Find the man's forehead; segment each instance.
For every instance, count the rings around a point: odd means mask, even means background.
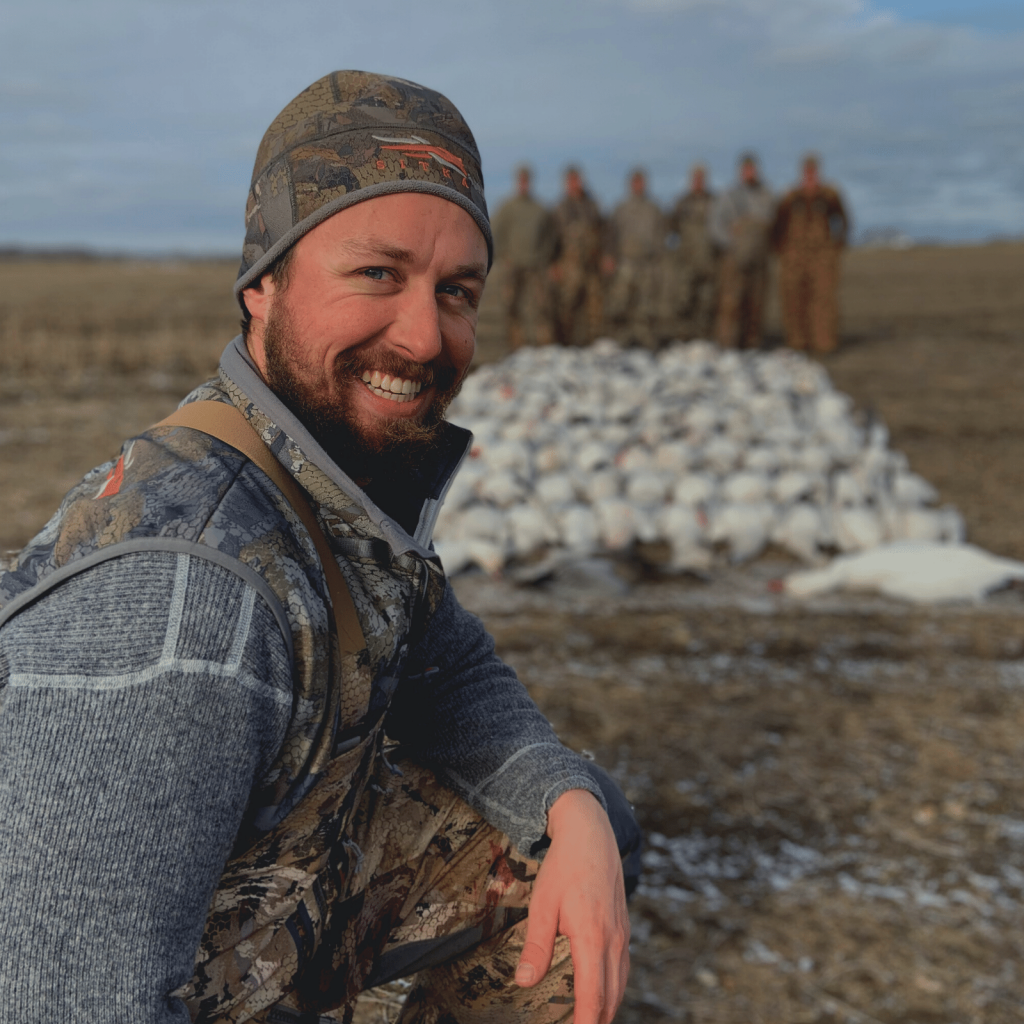
[[[297,246],[310,245],[313,239],[326,244],[331,252],[344,258],[412,264],[432,256],[439,240],[451,266],[446,272],[464,271],[471,276],[485,277],[487,268],[486,240],[473,220],[463,209],[437,197],[404,193],[387,196],[379,196],[335,213],[298,242]]]

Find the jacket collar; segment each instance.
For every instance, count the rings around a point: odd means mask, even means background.
[[[472,444],[472,432],[448,423],[437,452],[426,457],[423,464],[410,481],[415,500],[421,505],[416,530],[411,534],[376,505],[370,498],[328,455],[298,418],[266,384],[251,358],[242,337],[238,335],[228,345],[221,356],[220,371],[242,391],[258,409],[294,442],[308,459],[351,499],[361,506],[397,556],[407,553],[432,558],[431,539],[437,517],[453,478],[467,456]]]

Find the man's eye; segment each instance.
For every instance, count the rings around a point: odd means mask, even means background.
[[[469,297],[467,290],[460,286],[456,285],[442,285],[439,289],[442,293],[460,298],[465,297]]]
[[[385,280],[386,272],[383,268],[369,268],[363,271],[363,274],[373,280],[380,281]]]

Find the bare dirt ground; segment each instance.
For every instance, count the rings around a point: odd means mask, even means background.
[[[572,578],[524,593],[477,577],[460,583],[465,603],[482,611],[499,644],[567,744],[591,751],[618,776],[649,833],[643,884],[633,906],[634,964],[622,1021],[777,1022],[988,1022],[1024,1020],[1024,980],[1020,972],[1024,902],[1024,790],[1018,768],[1024,700],[1024,607],[1011,597],[982,609],[915,610],[891,602],[832,600],[809,608],[771,596],[765,583],[789,566],[764,562],[711,583],[637,583],[626,595]]]
[[[592,753],[620,778],[649,834],[643,883],[633,906],[634,967],[620,1022],[994,1022],[1024,1021],[1024,604],[1016,590],[977,606],[922,609],[870,598],[830,598],[806,607],[776,595],[767,584],[793,566],[766,558],[742,570],[721,570],[711,581],[663,580],[630,564],[582,566],[532,588],[468,575],[456,583],[465,603],[479,612],[566,743]],[[238,316],[230,296],[233,265],[0,260],[0,548],[16,548],[35,531],[81,472],[117,451],[122,438],[169,412],[184,391],[211,369]],[[893,443],[966,517],[969,539],[1002,554],[1024,559],[1024,450],[1018,398],[1024,377],[1024,245],[851,252],[844,277],[843,347],[825,363],[837,385],[889,423]],[[480,358],[501,354],[492,306],[484,316]],[[360,1007],[363,1020],[382,1019],[393,1004],[381,993]]]

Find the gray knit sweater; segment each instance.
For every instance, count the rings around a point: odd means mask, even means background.
[[[188,1022],[184,1006],[166,994],[189,979],[209,900],[237,834],[245,831],[248,797],[272,762],[290,715],[288,651],[273,613],[254,589],[227,569],[187,554],[137,553],[88,569],[21,613],[0,631],[0,809],[0,1022]],[[413,660],[440,667],[431,690],[400,686],[389,719],[389,734],[403,741],[500,827],[527,840],[542,838],[549,804],[568,788],[597,788],[573,755],[562,747],[511,671],[498,660],[480,621],[460,608],[450,588]]]
[[[189,1021],[185,1006],[167,994],[188,980],[213,891],[232,847],[247,836],[255,808],[250,805],[278,751],[292,710],[289,652],[277,617],[256,588],[229,568],[186,553],[134,551],[68,578],[0,628],[0,1024]],[[602,793],[580,759],[564,748],[514,675],[497,657],[480,621],[461,608],[450,587],[408,664],[439,667],[415,685],[400,684],[388,717],[388,732],[526,851],[544,837],[547,810],[560,794],[576,787]]]

